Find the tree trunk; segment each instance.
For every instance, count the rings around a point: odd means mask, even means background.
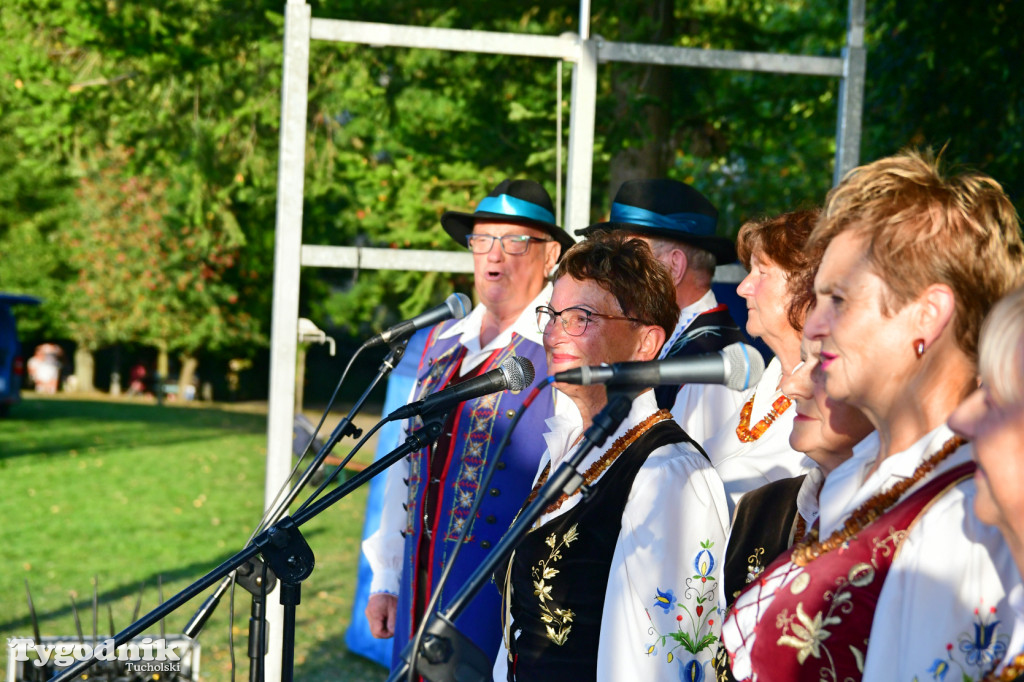
[[[180,398],[191,400],[196,399],[197,395],[195,378],[199,362],[197,358],[193,356],[182,354],[180,358],[182,364],[178,383],[179,389],[178,394]]]
[[[616,102],[616,117],[627,132],[625,138],[632,143],[616,152],[611,159],[609,170],[609,198],[614,197],[621,184],[629,180],[665,177],[673,155],[672,132],[672,117],[669,108],[674,78],[682,77],[682,70],[667,66],[615,64],[608,66],[614,70],[614,91]],[[657,0],[637,8],[637,16],[629,25],[637,26],[639,35],[620,36],[621,40],[654,44],[661,43],[670,44],[676,33],[672,1]],[[659,27],[653,37],[646,29],[652,26]]]
[[[92,349],[87,348],[84,344],[78,343],[76,347],[74,355],[75,367],[75,391],[80,392],[93,392],[95,389],[94,379],[95,363]]]
[[[162,380],[166,380],[169,372],[169,358],[166,346],[167,345],[161,344],[158,347],[158,352],[156,368],[157,373],[159,374]]]

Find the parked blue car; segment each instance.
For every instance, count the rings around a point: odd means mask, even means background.
[[[0,417],[6,416],[11,406],[20,401],[20,392],[25,369],[12,306],[25,304],[36,305],[40,303],[40,299],[34,297],[0,292]]]

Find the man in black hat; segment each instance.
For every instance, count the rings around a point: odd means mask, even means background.
[[[414,454],[388,471],[379,530],[362,544],[374,573],[366,613],[373,636],[394,638],[393,667],[419,623],[477,495],[484,495],[474,527],[453,568],[438,608],[443,608],[506,531],[530,491],[544,447],[538,444],[537,435],[545,431],[544,421],[554,413],[554,389],[545,386],[515,429],[487,491],[479,491],[478,478],[495,452],[512,418],[532,391],[494,393],[461,404],[452,410],[441,436],[433,447]],[[446,212],[440,219],[445,232],[473,253],[475,288],[480,302],[466,318],[439,324],[428,333],[412,398],[417,399],[496,368],[511,354],[531,361],[539,378],[546,375],[546,360],[534,309],[550,300],[548,277],[563,251],[575,241],[556,224],[550,197],[540,184],[527,180],[505,180],[477,205],[475,213]],[[501,603],[496,590],[482,590],[456,620],[456,626],[493,659],[500,643]],[[574,409],[570,401],[562,399],[559,410]]]
[[[596,230],[624,230],[647,242],[660,262],[666,266],[673,281],[681,314],[675,330],[662,349],[661,359],[716,352],[735,342],[750,342],[724,306],[717,302],[711,286],[716,265],[731,263],[737,259],[735,247],[731,240],[716,235],[718,212],[706,197],[685,183],[670,179],[631,180],[623,184],[615,196],[608,221],[577,230],[577,234],[586,235]],[[671,409],[676,420],[697,443],[702,443],[741,407],[743,393],[719,385],[692,384],[681,386],[661,386],[656,391],[659,407]]]

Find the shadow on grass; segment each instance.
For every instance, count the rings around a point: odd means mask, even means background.
[[[264,415],[237,413],[215,408],[177,407],[105,401],[47,399],[23,401],[4,423],[7,435],[0,437],[0,460],[29,455],[51,456],[68,454],[72,450],[86,451],[92,454],[108,450],[166,445],[170,443],[196,442],[223,437],[223,430],[256,434],[266,432],[266,419]]]
[[[343,635],[322,640],[309,650],[304,663],[295,665],[294,679],[309,682],[330,682],[338,679],[338,670],[345,670],[345,682],[382,682],[388,678],[388,670],[375,662],[348,650]]]
[[[128,597],[136,597],[143,592],[141,618],[160,605],[157,596],[158,582],[162,581],[164,588],[164,601],[168,601],[180,591],[168,595],[166,586],[178,580],[190,580],[190,586],[240,551],[241,547],[235,551],[229,552],[207,561],[197,562],[166,571],[160,571],[149,575],[139,584],[124,584],[98,593],[97,602],[101,610],[100,621],[104,620],[105,605],[114,603]],[[31,632],[32,622],[26,599],[24,616],[0,622],[0,632],[13,632],[21,628],[24,633]],[[76,603],[83,623],[92,622],[92,589],[79,589]],[[72,608],[69,600],[68,606],[42,611],[37,609],[36,616],[39,622],[72,616]],[[303,529],[303,534],[308,540],[324,533],[326,529]],[[175,618],[191,619],[192,613],[183,605],[175,612]],[[211,587],[191,599],[186,604],[196,599],[205,600],[212,591]],[[243,596],[249,594],[239,586],[235,594]],[[147,607],[146,595],[158,603]],[[127,627],[130,623],[118,624],[119,631]],[[44,637],[49,633],[41,633]],[[75,588],[67,587],[68,591]],[[198,571],[205,571],[198,575]]]

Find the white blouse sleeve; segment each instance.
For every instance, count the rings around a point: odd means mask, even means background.
[[[1005,653],[1014,617],[1004,595],[1020,580],[1012,558],[997,529],[980,522],[973,513],[974,481],[969,479],[944,495],[912,527],[890,569],[875,610],[863,679],[945,679],[968,680],[980,679]]]
[[[376,531],[362,542],[362,548],[373,573],[370,588],[370,594],[385,592],[394,595],[398,594],[400,584],[404,551],[404,539],[402,532],[407,524],[407,513],[404,506],[408,498],[408,488],[405,482],[409,475],[409,461],[404,458],[391,466],[386,473],[379,527]]]
[[[687,445],[662,447],[650,456],[635,478],[623,515],[622,525],[612,560],[602,619],[598,659],[598,681],[637,679],[648,681],[690,679],[681,672],[692,665],[703,669],[705,679],[715,679],[711,664],[718,642],[724,608],[721,575],[728,526],[727,505],[721,480],[707,461]]]

